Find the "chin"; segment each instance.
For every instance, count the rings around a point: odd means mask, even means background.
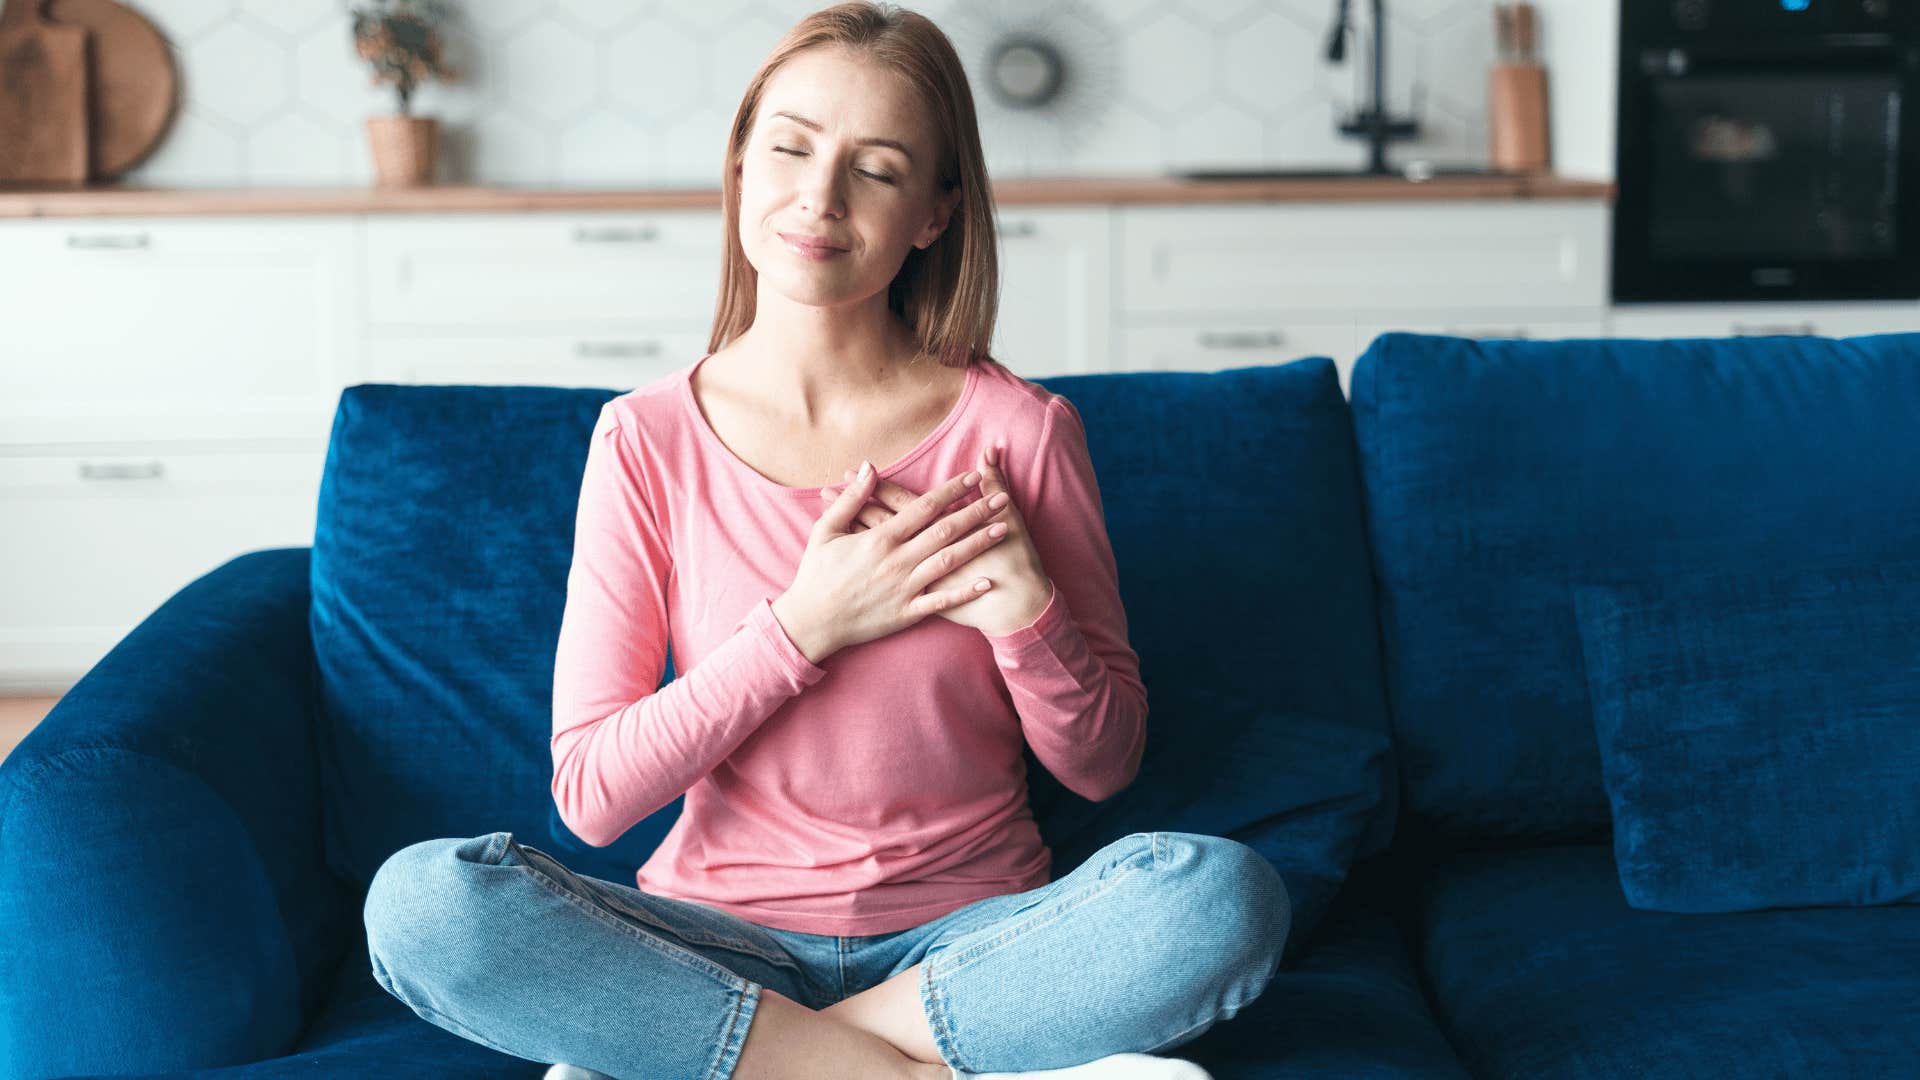
[[[762,280],[771,286],[782,295],[795,302],[822,307],[836,306],[854,299],[855,290],[829,288],[821,279],[811,276],[803,269],[796,271],[783,268],[772,276],[762,275]]]

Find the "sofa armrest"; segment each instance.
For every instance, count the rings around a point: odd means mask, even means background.
[[[309,547],[258,550],[235,558],[180,589],[127,635],[67,693],[0,767],[0,942],[0,1058],[16,1076],[155,1071],[241,1063],[285,1052],[317,1009],[349,943],[355,908],[323,862],[315,737],[316,672],[309,630]]]

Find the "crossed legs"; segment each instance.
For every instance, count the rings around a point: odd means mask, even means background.
[[[936,1049],[919,997],[917,964],[891,979],[817,1012],[764,987],[733,1075],[736,1080],[838,1080],[849,1076],[879,1080],[949,1080],[951,1073]]]

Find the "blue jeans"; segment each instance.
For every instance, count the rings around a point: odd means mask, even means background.
[[[702,904],[650,895],[630,886],[574,874],[550,856],[498,832],[473,837],[421,841],[388,857],[371,882],[363,909],[373,974],[385,989],[436,1026],[508,1054],[542,1063],[565,1062],[623,1078],[664,1077],[728,1080],[733,1071],[764,987],[818,1011],[920,964],[918,992],[945,1063],[968,1073],[1063,1068],[1120,1052],[1157,1052],[1190,1041],[1257,998],[1276,972],[1291,919],[1291,903],[1278,871],[1252,848],[1227,838],[1180,832],[1133,833],[1106,846],[1069,874],[1029,891],[984,898],[910,929],[869,936],[816,935],[767,927]]]

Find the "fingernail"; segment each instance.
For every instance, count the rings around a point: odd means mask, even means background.
[[[858,478],[863,480],[869,476],[873,468],[868,460],[863,459],[862,465],[858,474]]]

